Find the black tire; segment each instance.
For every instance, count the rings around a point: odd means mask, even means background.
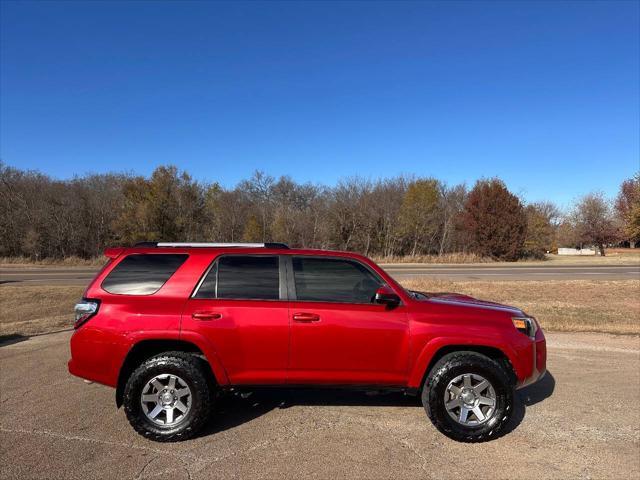
[[[510,420],[513,410],[513,388],[508,375],[503,366],[486,356],[475,352],[467,351],[460,351],[446,355],[436,363],[429,373],[422,390],[422,402],[428,416],[436,428],[451,439],[463,442],[482,442],[497,438],[504,427]],[[445,392],[449,383],[457,377],[468,373],[480,375],[490,382],[496,394],[495,411],[486,422],[475,426],[464,425],[451,418],[445,407]]]
[[[213,405],[213,391],[214,385],[211,379],[211,375],[204,360],[194,355],[182,352],[166,352],[146,360],[130,376],[125,387],[123,400],[124,408],[128,421],[139,434],[154,441],[163,442],[169,442],[178,441],[190,438],[199,432],[208,421]],[[189,410],[178,424],[173,426],[164,426],[156,424],[145,415],[141,403],[141,396],[146,384],[155,377],[163,374],[171,374],[176,375],[186,383],[191,392],[191,404]]]

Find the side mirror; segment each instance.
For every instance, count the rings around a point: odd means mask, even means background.
[[[400,304],[400,297],[388,286],[384,285],[379,288],[378,289],[375,294],[375,303],[390,306],[395,306]]]

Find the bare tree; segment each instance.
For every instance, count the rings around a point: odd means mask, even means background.
[[[527,232],[524,244],[524,255],[536,258],[544,258],[545,253],[554,249],[554,244],[556,237],[557,224],[559,217],[559,211],[551,202],[541,202],[528,205],[525,209],[527,224]]]
[[[573,220],[579,240],[583,243],[597,245],[601,255],[605,256],[605,247],[606,245],[619,239],[619,231],[616,226],[614,215],[611,206],[602,193],[598,192],[588,194],[581,198],[577,203],[573,212]]]
[[[358,209],[363,193],[371,187],[367,182],[360,178],[354,177],[339,182],[337,186],[332,190],[329,207],[329,214],[328,221],[331,226],[330,237],[330,242],[334,245],[343,250],[354,249],[354,245],[356,238],[363,223],[363,213]]]
[[[208,189],[206,195],[206,213],[207,225],[206,230],[209,240],[236,242],[241,240],[244,230],[249,208],[243,193],[237,190],[226,191],[222,189],[216,184]]]
[[[105,246],[151,240],[284,241],[296,247],[335,248],[359,251],[368,255],[441,254],[470,249],[484,255],[509,259],[550,249],[550,236],[576,243],[607,243],[612,240],[611,225],[616,223],[604,198],[585,197],[571,215],[561,221],[556,207],[548,202],[531,205],[524,210],[519,200],[497,179],[479,182],[470,194],[463,185],[449,187],[436,180],[399,177],[373,181],[356,177],[342,180],[334,187],[298,183],[288,177],[274,178],[259,171],[229,190],[216,183],[203,184],[172,166],[159,166],[149,177],[115,174],[93,175],[57,180],[37,172],[19,170],[0,162],[0,255],[38,258],[71,256],[91,257],[98,255]],[[627,238],[634,238],[633,229],[640,234],[640,211],[626,182],[617,204],[618,218],[629,218]],[[605,230],[611,235],[602,236],[595,233]]]
[[[243,181],[238,185],[237,189],[245,194],[247,199],[258,213],[253,216],[260,218],[260,224],[262,241],[266,241],[269,235],[268,226],[270,222],[272,201],[272,190],[274,182],[274,178],[261,171],[255,171],[251,178]]]
[[[630,248],[634,248],[637,242],[640,242],[640,171],[632,178],[625,180],[621,185],[620,190],[615,202],[615,206],[621,225],[622,235],[628,240]]]
[[[408,243],[410,255],[414,256],[419,253],[432,253],[435,249],[435,239],[438,233],[439,219],[439,208],[441,204],[440,195],[440,186],[438,181],[434,179],[417,179],[408,184],[402,203],[399,219],[400,227],[404,237]]]
[[[456,227],[462,214],[467,193],[465,185],[458,185],[450,187],[443,183],[439,184],[440,193],[439,200],[440,202],[439,209],[441,217],[440,220],[440,226],[438,254],[441,256],[447,251],[451,251],[451,247],[456,243]]]

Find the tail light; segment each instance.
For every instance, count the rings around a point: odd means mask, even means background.
[[[97,313],[99,306],[99,301],[92,299],[83,299],[78,303],[76,304],[74,310],[75,314],[75,318],[74,329],[77,329],[85,323],[93,316]]]

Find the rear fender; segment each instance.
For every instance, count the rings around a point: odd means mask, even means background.
[[[182,331],[180,334],[180,340],[191,343],[197,346],[203,353],[210,366],[218,385],[223,386],[227,386],[230,382],[226,371],[219,357],[213,344],[204,336],[198,333],[190,331]]]
[[[200,335],[192,333],[191,335],[181,335],[178,341],[179,345],[174,345],[176,341],[177,332],[171,331],[161,332],[155,331],[147,335],[140,333],[129,337],[130,345],[127,355],[125,355],[119,370],[116,388],[116,403],[119,408],[122,405],[124,388],[128,379],[128,376],[139,363],[137,363],[143,359],[166,350],[182,350],[184,346],[191,347],[187,350],[196,354],[200,352],[209,366],[213,375],[216,385],[227,386],[229,382],[227,374],[210,342]],[[166,346],[160,345],[160,351],[144,353],[139,359],[134,351],[143,342],[150,342],[155,343],[164,341],[169,342]],[[143,353],[146,349],[143,346]]]

